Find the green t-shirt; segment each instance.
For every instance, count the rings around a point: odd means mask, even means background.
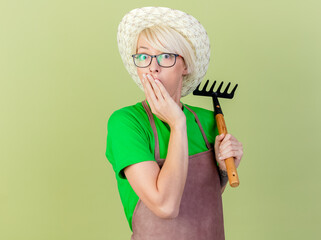
[[[108,121],[107,128],[107,145],[105,154],[108,160],[111,164],[115,173],[118,189],[127,220],[132,231],[132,216],[139,198],[130,185],[124,174],[123,169],[129,165],[145,161],[156,161],[154,155],[155,142],[153,132],[146,112],[141,102],[136,104],[122,108],[113,112]],[[182,102],[183,106],[183,111],[186,117],[186,121],[188,142],[188,150],[190,156],[208,150],[206,144],[199,127],[192,112],[185,108]],[[198,117],[208,140],[212,147],[214,145],[215,137],[219,134],[213,112],[209,110],[186,104],[185,105],[194,111]],[[158,135],[159,143],[160,158],[165,159],[167,155],[168,146],[170,135],[170,128],[168,124],[162,121],[153,114]],[[149,104],[147,100],[148,107]]]

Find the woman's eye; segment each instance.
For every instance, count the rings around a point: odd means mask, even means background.
[[[171,57],[170,56],[169,54],[163,54],[163,58],[167,59]]]
[[[147,55],[143,54],[139,54],[141,55],[138,55],[139,60],[146,60],[147,59]]]

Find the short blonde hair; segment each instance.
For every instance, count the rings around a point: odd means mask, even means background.
[[[192,44],[181,34],[172,28],[164,25],[154,25],[154,26],[146,28],[139,33],[136,38],[136,46],[133,46],[133,54],[137,53],[137,41],[140,36],[145,37],[147,42],[152,46],[159,51],[165,52],[176,53],[183,57],[189,74],[190,74],[194,71],[196,58],[195,54],[195,50]]]

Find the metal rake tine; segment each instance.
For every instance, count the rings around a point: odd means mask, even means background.
[[[216,80],[215,80],[211,87],[209,91],[211,93],[213,93],[213,90],[216,83]]]
[[[206,89],[209,82],[209,80],[207,80],[202,90],[202,91],[207,92]]]
[[[234,93],[238,85],[237,83],[231,92],[230,94],[233,98],[234,94]]]
[[[219,94],[222,93],[220,91],[222,87],[223,83],[223,81],[222,81],[218,88],[216,92]]]
[[[227,94],[227,92],[231,84],[231,82],[229,82],[223,93],[223,94]]]

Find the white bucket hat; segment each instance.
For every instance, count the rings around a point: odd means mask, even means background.
[[[190,15],[179,10],[176,10],[165,7],[144,7],[142,8],[137,8],[132,10],[123,17],[118,27],[117,39],[119,51],[123,62],[127,70],[140,89],[144,91],[144,89],[137,73],[137,67],[135,66],[131,55],[136,53],[132,53],[133,46],[137,44],[136,40],[139,33],[144,29],[159,24],[168,26],[174,29],[191,42],[195,50],[195,55],[196,59],[194,71],[191,73],[183,77],[183,81],[181,94],[181,98],[187,95],[195,89],[202,80],[206,73],[208,68],[210,57],[210,45],[209,38],[205,29],[197,19]]]

